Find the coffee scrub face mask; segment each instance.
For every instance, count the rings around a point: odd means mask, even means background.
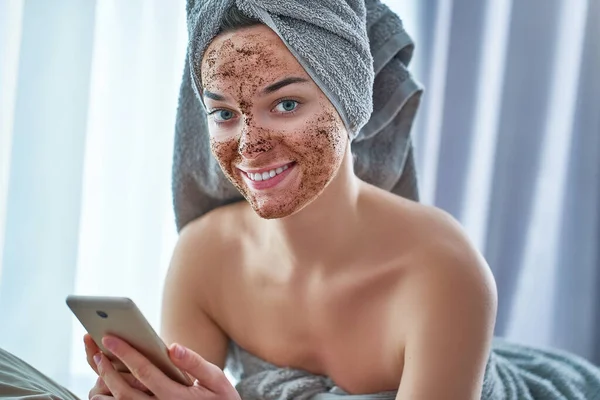
[[[257,214],[266,219],[286,217],[299,211],[320,195],[336,175],[348,147],[348,133],[336,109],[289,51],[278,35],[265,25],[258,25],[221,34],[214,38],[206,50],[202,59],[202,94],[207,111],[212,152],[226,176],[243,195]]]

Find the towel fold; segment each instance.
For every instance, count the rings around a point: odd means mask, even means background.
[[[281,2],[277,0],[188,0],[187,9],[189,43],[177,110],[173,170],[173,195],[177,229],[217,207],[245,199],[226,178],[210,151],[206,114],[198,93],[199,67],[204,50],[217,33],[224,12],[234,4],[244,13],[260,20],[276,32],[299,62],[336,108],[346,126],[352,141],[352,151],[355,157],[355,172],[360,179],[394,193],[418,201],[417,183],[410,133],[423,90],[407,69],[412,57],[414,44],[404,29],[399,17],[378,0],[301,0]]]
[[[485,373],[481,400],[600,400],[600,369],[582,358],[568,352],[526,346],[509,342],[496,337],[493,342]],[[364,395],[349,395],[324,376],[314,375],[301,370],[286,368],[279,368],[253,355],[231,341],[227,367],[238,382],[236,388],[243,400],[391,400],[395,399],[397,392],[393,391]]]
[[[34,400],[49,399],[72,400],[80,400],[73,393],[46,376],[21,359],[1,348],[0,349],[0,399],[7,400]]]

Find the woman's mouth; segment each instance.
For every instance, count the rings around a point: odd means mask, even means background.
[[[278,184],[288,175],[295,165],[295,161],[273,169],[256,172],[249,172],[241,171],[244,179],[250,187],[258,190],[272,188]]]
[[[280,174],[284,171],[288,169],[290,164],[287,164],[282,167],[280,167],[267,171],[260,173],[247,173],[248,176],[251,180],[256,181],[265,181],[270,179]]]

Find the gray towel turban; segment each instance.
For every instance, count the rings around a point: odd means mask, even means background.
[[[217,207],[244,199],[223,174],[210,149],[206,114],[200,93],[200,70],[203,53],[217,34],[223,17],[231,5],[236,5],[241,12],[264,23],[276,33],[337,110],[349,133],[355,158],[355,172],[360,179],[415,201],[418,197],[410,132],[423,90],[407,70],[414,46],[397,15],[378,0],[198,0],[187,0],[187,15],[189,43],[177,115],[173,171],[173,189],[176,220],[178,230],[194,219]]]

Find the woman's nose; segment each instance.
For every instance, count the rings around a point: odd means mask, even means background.
[[[246,126],[242,132],[239,143],[238,151],[240,155],[246,158],[255,158],[273,149],[274,145],[269,132],[262,128],[254,126]]]

